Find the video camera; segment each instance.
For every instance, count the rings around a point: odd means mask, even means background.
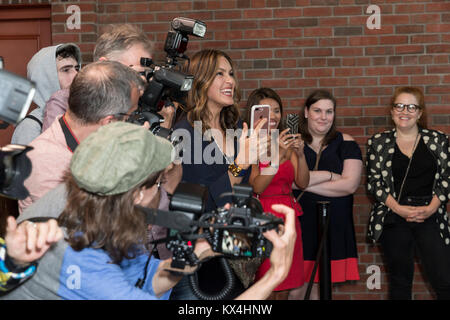
[[[8,123],[14,124],[20,122],[25,116],[32,101],[35,91],[35,87],[33,82],[2,69],[3,69],[3,58],[0,56],[0,119]],[[23,185],[24,180],[28,177],[31,172],[31,162],[25,154],[33,148],[20,145],[8,145],[0,149],[0,194],[9,198],[24,199],[28,196],[28,192]]]
[[[189,60],[185,53],[190,34],[199,37],[204,37],[206,30],[206,24],[202,21],[181,17],[177,17],[171,23],[172,30],[168,32],[163,50],[167,53],[165,65],[158,65],[148,58],[141,58],[140,64],[148,69],[141,73],[147,81],[147,85],[143,94],[140,98],[138,110],[128,119],[129,122],[142,124],[147,120],[150,124],[150,129],[152,133],[170,140],[171,134],[171,130],[160,126],[164,119],[158,112],[163,108],[173,105],[173,100],[182,103],[186,94],[191,88],[194,76],[185,74],[175,68],[179,66],[178,59]]]
[[[146,223],[158,225],[169,228],[168,238],[158,240],[153,243],[167,243],[167,248],[173,252],[172,268],[182,269],[186,266],[195,266],[200,262],[194,253],[195,241],[200,238],[205,238],[211,246],[214,252],[222,254],[227,258],[244,258],[269,257],[272,249],[272,243],[263,236],[264,231],[277,228],[284,221],[268,213],[264,213],[260,202],[252,196],[253,191],[251,187],[243,184],[234,186],[231,194],[233,203],[229,209],[220,208],[212,212],[204,213],[208,192],[206,187],[188,183],[181,183],[173,194],[168,211],[146,208],[137,206],[146,216]],[[203,228],[203,233],[199,234],[199,228]]]

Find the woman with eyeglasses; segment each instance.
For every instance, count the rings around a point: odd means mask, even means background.
[[[427,276],[438,299],[450,299],[450,229],[446,212],[446,205],[449,197],[450,153],[448,136],[441,132],[426,128],[424,95],[420,89],[413,87],[401,87],[396,89],[391,100],[391,114],[395,127],[391,130],[376,134],[368,140],[367,163],[367,176],[368,190],[373,196],[375,200],[370,216],[368,236],[374,241],[380,241],[388,268],[390,288],[390,299],[411,300],[414,271],[414,260],[416,249],[419,254]]]

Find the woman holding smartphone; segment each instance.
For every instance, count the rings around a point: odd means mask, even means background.
[[[282,101],[278,94],[270,88],[258,88],[251,93],[247,101],[247,109],[250,114],[253,105],[270,105],[269,129],[271,134],[279,134],[279,138],[274,147],[278,147],[271,156],[271,162],[261,162],[253,164],[249,182],[262,205],[265,212],[270,212],[278,217],[282,217],[271,209],[272,204],[282,203],[294,209],[299,217],[302,213],[302,209],[295,199],[292,192],[292,186],[294,182],[301,188],[306,188],[309,181],[309,171],[303,151],[303,141],[298,134],[289,134],[289,128],[283,130],[281,121],[283,112]],[[294,252],[293,262],[287,278],[274,291],[269,299],[290,300],[298,300],[303,298],[301,288],[304,283],[303,262],[303,253],[300,224],[297,218],[296,225],[297,237]],[[256,279],[261,278],[270,267],[270,262],[267,258],[262,264],[256,274]]]
[[[178,147],[182,149],[183,181],[207,186],[209,193],[205,210],[210,211],[233,201],[230,194],[234,185],[247,182],[250,172],[250,164],[256,163],[260,152],[267,150],[267,141],[258,137],[260,128],[264,125],[265,121],[260,122],[254,131],[249,137],[247,124],[241,121],[238,104],[240,97],[234,63],[226,53],[218,50],[206,49],[193,54],[186,72],[194,76],[194,81],[186,101],[186,117],[175,124],[174,136],[182,136],[182,142]],[[227,283],[218,258],[203,264],[197,274],[200,289],[207,294],[215,294],[223,289]],[[174,289],[172,299],[198,299],[185,279]],[[236,285],[229,294],[225,295],[223,299],[230,299],[244,289],[234,273],[232,273]]]

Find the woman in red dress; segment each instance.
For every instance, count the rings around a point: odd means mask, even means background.
[[[295,209],[297,217],[302,214],[302,209],[293,196],[291,187],[294,182],[301,188],[306,187],[309,182],[309,170],[303,152],[303,141],[298,134],[288,134],[289,129],[279,131],[278,146],[278,155],[272,153],[270,162],[253,165],[249,182],[252,186],[255,194],[259,199],[265,212],[270,212],[279,217],[284,218],[271,209],[272,204],[284,204]],[[287,278],[275,289],[273,295],[268,299],[283,299],[296,300],[303,299],[301,288],[304,284],[303,259],[303,250],[300,224],[297,218],[296,229],[297,234],[292,265]],[[247,102],[249,113],[253,105],[264,104],[271,105],[269,127],[269,131],[282,129],[282,103],[278,94],[270,88],[260,88],[251,93]],[[262,277],[270,267],[270,262],[267,258],[262,264],[256,274],[256,280]]]

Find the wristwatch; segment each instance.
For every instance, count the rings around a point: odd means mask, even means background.
[[[235,177],[240,177],[244,176],[247,171],[247,170],[240,167],[234,162],[233,163],[229,165],[228,169],[232,174]]]

